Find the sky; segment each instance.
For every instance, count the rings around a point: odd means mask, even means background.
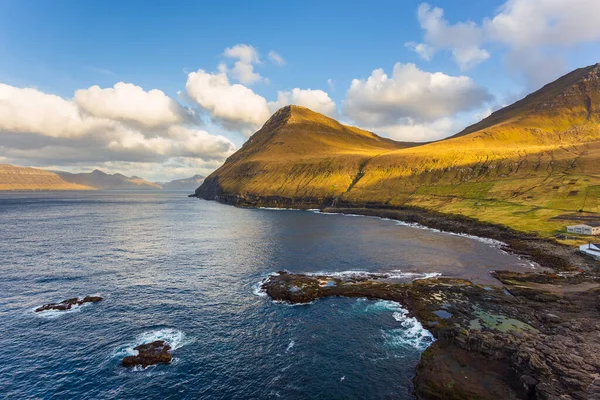
[[[512,0],[350,1],[158,1],[0,0],[0,163],[81,172],[98,169],[160,181],[211,173],[279,108],[289,104],[301,105],[392,139],[423,142],[447,137],[574,69],[600,63],[600,0]]]

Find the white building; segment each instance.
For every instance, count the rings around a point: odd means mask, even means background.
[[[588,244],[582,245],[579,247],[580,251],[581,251],[589,255],[598,259],[600,259],[600,244],[594,244],[590,243]]]
[[[571,226],[567,226],[567,232],[572,233],[586,235],[600,235],[600,222],[588,222],[584,224],[575,225]]]

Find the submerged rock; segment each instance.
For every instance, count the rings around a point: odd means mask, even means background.
[[[145,368],[151,365],[166,363],[170,363],[172,359],[172,356],[169,351],[172,347],[163,340],[158,340],[156,341],[140,345],[134,348],[139,354],[125,357],[122,361],[122,365],[126,367],[131,367],[140,366]]]
[[[103,300],[103,298],[99,296],[87,296],[82,299],[76,298],[66,299],[59,303],[50,303],[39,307],[34,311],[37,312],[48,311],[52,310],[57,311],[65,311],[69,310],[74,306],[79,306],[85,303],[92,303],[99,302]]]

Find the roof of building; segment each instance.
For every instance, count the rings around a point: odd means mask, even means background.
[[[570,225],[567,227],[580,227],[584,226],[593,227],[600,227],[600,222],[594,221],[590,221],[588,222],[587,222],[575,225]]]

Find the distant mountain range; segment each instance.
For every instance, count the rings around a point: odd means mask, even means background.
[[[195,191],[198,197],[244,206],[311,208],[334,206],[343,207],[419,207],[447,213],[460,214],[488,222],[504,224],[523,231],[533,231],[551,235],[563,228],[562,214],[575,211],[600,214],[600,64],[575,70],[511,105],[495,112],[485,119],[446,139],[429,143],[401,143],[382,138],[370,132],[346,125],[303,107],[288,106],[279,110],[234,154]]]
[[[21,167],[5,164],[0,164],[0,191],[31,190],[49,191],[54,190],[109,190],[124,189],[147,190],[182,190],[193,191],[203,182],[204,176],[196,175],[190,178],[181,179],[162,183],[150,182],[136,176],[128,177],[119,173],[107,174],[99,170],[95,170],[90,173],[72,173],[60,171],[51,171],[27,167]]]
[[[199,175],[195,175],[189,178],[179,179],[168,182],[161,182],[157,183],[165,190],[188,190],[192,192],[204,182],[205,176]]]

